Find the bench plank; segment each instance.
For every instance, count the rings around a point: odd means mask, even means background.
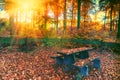
[[[58,54],[67,55],[74,54],[75,53],[88,51],[95,49],[93,48],[81,47],[83,48],[79,48],[69,49],[64,49],[60,51],[57,51]]]
[[[97,55],[91,54],[90,53],[89,58],[84,59],[80,59],[73,64],[76,66],[83,66],[87,64],[97,58],[101,58]]]

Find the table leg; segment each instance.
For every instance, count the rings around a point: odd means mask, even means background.
[[[78,73],[81,73],[82,76],[87,76],[88,74],[88,66],[86,65],[84,66],[79,68],[80,72]]]
[[[62,64],[63,63],[63,59],[60,57],[56,57],[56,64]]]
[[[100,64],[101,63],[99,58],[97,58],[92,61],[93,63],[93,67],[97,68],[100,72],[100,67],[101,69]]]
[[[63,63],[66,64],[74,64],[75,63],[74,56],[72,55],[66,55],[68,56],[64,56],[64,58]]]
[[[88,65],[84,65],[83,67],[77,66],[76,66],[79,70],[79,71],[76,76],[77,79],[75,80],[83,80],[84,77],[88,75]]]

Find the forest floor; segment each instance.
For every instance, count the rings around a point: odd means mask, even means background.
[[[76,80],[75,78],[77,71],[74,70],[70,72],[64,72],[60,66],[56,65],[55,64],[55,60],[50,58],[50,56],[55,55],[58,49],[52,48],[43,48],[38,50],[31,55],[30,53],[26,54],[26,53],[14,51],[10,51],[6,49],[0,51],[0,80],[74,80],[72,79]],[[90,75],[84,78],[86,80],[120,80],[120,57],[113,55],[108,52],[103,52],[103,54],[99,54],[101,53],[95,50],[90,52],[92,55],[92,53],[96,55],[96,54],[100,56],[101,62],[101,71],[98,75],[96,72],[96,71],[91,72]],[[117,59],[115,58],[117,57]]]

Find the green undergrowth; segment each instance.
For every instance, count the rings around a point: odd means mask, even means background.
[[[69,38],[71,39],[65,38],[44,38],[40,39],[26,38],[17,39],[13,38],[5,37],[0,37],[0,49],[1,49],[8,46],[17,46],[19,52],[20,51],[24,51],[29,52],[27,51],[32,51],[38,47],[45,47],[49,48],[53,47],[64,48],[75,48],[84,46],[88,47],[92,47],[96,48],[105,47],[111,48],[115,53],[120,54],[120,45],[119,43],[105,42],[101,41],[96,39],[97,40],[91,40],[87,39],[86,41],[86,39],[78,38]]]

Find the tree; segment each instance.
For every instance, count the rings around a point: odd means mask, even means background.
[[[84,25],[84,29],[86,24],[86,19],[88,15],[88,12],[91,7],[91,1],[89,0],[82,0],[81,11],[82,11],[81,16],[83,16]]]
[[[64,21],[63,22],[64,26],[64,30],[63,30],[65,34],[66,30],[66,18],[67,20],[66,11],[66,1],[68,0],[64,0],[64,15],[63,13],[64,17]]]
[[[106,24],[107,14],[107,10],[105,10],[105,14],[104,21],[104,31],[106,28]]]
[[[71,18],[71,32],[72,34],[72,29],[73,23],[74,11],[74,0],[72,0],[72,4],[71,15],[72,15]]]
[[[118,24],[115,25],[118,25],[118,29],[117,29],[117,39],[119,40],[120,39],[120,1],[117,0],[100,0],[101,4],[104,2],[106,3],[104,4],[103,8],[106,8],[106,10],[108,10],[109,11],[110,10],[110,31],[112,31],[112,27],[113,25],[112,24],[113,24],[113,20],[115,20],[116,18],[118,16]],[[114,15],[114,18],[112,14],[113,13],[113,9],[114,9],[114,14],[115,12],[118,12],[118,15]],[[115,8],[115,9],[114,8]],[[117,21],[117,20],[116,21]]]
[[[81,0],[78,0],[77,4],[78,2],[78,10],[77,23],[77,27],[79,30],[80,26],[80,12],[81,4]]]
[[[13,30],[14,26],[14,19],[13,12],[12,12],[15,5],[16,7],[16,3],[13,1],[12,0],[10,1],[5,0],[5,10],[10,14],[9,23],[11,29],[10,32],[10,36],[12,37],[14,33],[14,28]],[[14,6],[13,7],[13,5],[14,5]],[[16,8],[15,7],[15,9],[16,9]]]
[[[107,13],[108,11],[107,12],[108,7],[106,6],[107,2],[106,0],[100,0],[99,5],[100,3],[100,10],[104,11],[105,13],[104,20],[103,18],[104,22],[104,26],[103,28],[105,31],[106,27],[106,21],[108,17]]]
[[[118,29],[117,34],[117,38],[120,39],[120,3],[119,5],[119,13],[118,24]]]
[[[119,4],[119,1],[118,0],[100,0],[101,4],[102,4],[102,2],[105,2],[104,7],[103,8],[105,8],[107,11],[109,11],[110,14],[110,32],[113,30],[113,20],[115,16],[113,17],[113,11],[116,12],[114,11],[115,9],[114,8],[116,8],[116,5]],[[113,9],[114,9],[114,10]]]
[[[52,11],[53,11],[54,15],[55,24],[56,28],[56,32],[58,33],[58,29],[59,19],[58,19],[60,14],[62,13],[62,5],[61,7],[60,3],[61,5],[60,0],[54,0],[56,1],[52,0],[49,4]]]

